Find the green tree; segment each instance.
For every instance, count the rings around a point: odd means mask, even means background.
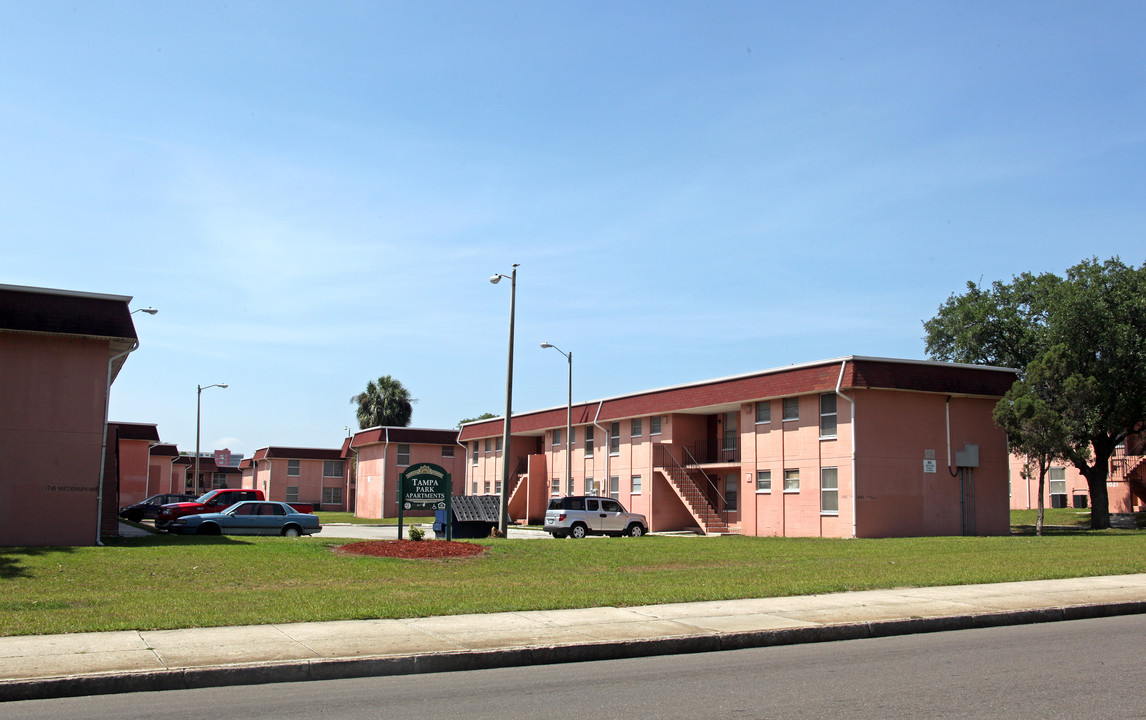
[[[460,429],[462,425],[472,422],[489,419],[497,417],[495,414],[486,412],[474,418],[468,418],[460,420],[456,426],[456,427]]]
[[[1048,469],[1053,461],[1066,459],[1070,447],[1062,415],[1050,407],[1031,384],[1038,386],[1041,373],[1036,362],[1028,374],[1028,380],[1020,380],[1013,385],[994,409],[994,421],[1007,432],[1010,450],[1025,457],[1021,475],[1026,482],[1037,472],[1038,482],[1038,497],[1036,527],[1036,535],[1042,536],[1045,504],[1045,481]]]
[[[1016,276],[1010,283],[994,282],[989,290],[969,282],[967,294],[950,296],[933,319],[924,322],[928,355],[937,360],[1009,366],[1018,369],[1030,392],[1061,418],[1066,440],[1064,455],[1086,478],[1092,503],[1091,526],[1096,529],[1109,527],[1109,503],[1106,484],[1110,458],[1116,446],[1129,435],[1146,430],[1146,266],[1130,267],[1117,258],[1104,261],[1092,258],[1070,268],[1063,279],[1050,274]]]
[[[389,426],[404,427],[409,425],[412,415],[412,404],[416,401],[402,383],[388,374],[368,382],[364,392],[351,397],[350,403],[357,404],[357,418],[360,429],[379,426]]]

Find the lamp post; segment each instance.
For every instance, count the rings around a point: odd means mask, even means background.
[[[556,346],[548,342],[542,342],[541,347],[546,349],[551,348],[565,356],[568,362],[568,388],[566,433],[565,437],[566,447],[566,468],[565,481],[567,485],[571,482],[571,467],[572,447],[571,432],[572,378],[572,351],[566,353]]]
[[[503,459],[502,480],[500,492],[499,530],[502,537],[506,536],[508,525],[508,502],[511,449],[512,378],[513,377],[514,326],[516,285],[516,276],[518,264],[514,263],[512,267],[511,275],[497,274],[490,277],[490,282],[497,285],[503,277],[511,280],[511,296],[509,328],[506,393],[506,408],[504,421],[503,442]]]
[[[195,475],[194,480],[197,493],[200,493],[200,477],[199,473],[200,469],[200,439],[201,417],[201,395],[203,390],[213,387],[219,387],[225,389],[229,386],[225,383],[222,383],[205,386],[197,385],[198,392],[197,397],[196,441],[195,460]]]

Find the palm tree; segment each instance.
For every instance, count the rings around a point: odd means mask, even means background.
[[[416,402],[401,382],[388,374],[368,382],[365,392],[351,397],[350,401],[357,404],[357,418],[360,429],[378,426],[395,426],[404,427],[410,424],[412,413],[412,403]]]

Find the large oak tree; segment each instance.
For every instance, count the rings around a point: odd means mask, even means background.
[[[952,294],[933,318],[925,322],[927,350],[932,359],[1012,367],[1020,370],[1020,381],[1003,402],[1015,403],[1022,397],[1061,419],[1061,426],[1052,423],[1055,432],[1062,432],[1061,445],[1054,453],[1068,459],[1086,478],[1092,503],[1091,526],[1096,529],[1110,527],[1107,483],[1110,456],[1126,436],[1146,431],[1146,265],[1131,267],[1117,258],[1101,261],[1094,257],[1070,268],[1063,279],[1050,273],[1018,275],[1008,283],[996,281],[988,288],[969,281],[966,294]],[[996,413],[1005,428],[1008,412]],[[1028,442],[1034,442],[1029,434],[1036,426],[1028,423]]]

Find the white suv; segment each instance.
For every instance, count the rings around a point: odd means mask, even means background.
[[[619,502],[610,498],[590,496],[570,496],[551,499],[545,517],[544,530],[556,538],[572,537],[581,538],[591,534],[640,537],[648,532],[648,525],[644,515],[627,512]]]

